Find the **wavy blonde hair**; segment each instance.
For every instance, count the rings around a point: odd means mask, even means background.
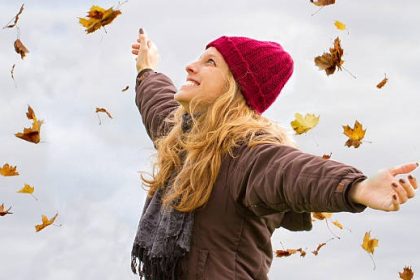
[[[183,212],[191,211],[204,205],[209,199],[221,165],[223,155],[228,153],[233,157],[233,149],[244,143],[251,147],[263,143],[269,143],[282,145],[297,146],[287,130],[249,108],[241,93],[237,83],[229,71],[226,80],[226,91],[209,105],[201,100],[193,99],[189,102],[189,112],[192,118],[192,126],[190,132],[184,133],[182,129],[182,116],[188,111],[181,105],[164,120],[172,127],[168,134],[155,140],[157,152],[157,157],[153,165],[153,173],[151,181],[141,176],[143,183],[149,188],[148,195],[152,196],[158,189],[164,187],[170,178],[172,173],[176,172],[176,176],[172,180],[172,187],[163,195],[162,203],[166,206],[172,205],[177,210]],[[198,114],[197,108],[203,105],[207,105],[205,111]],[[184,161],[180,155],[184,153]]]

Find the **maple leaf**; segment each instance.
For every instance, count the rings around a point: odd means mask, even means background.
[[[281,250],[277,250],[275,251],[276,255],[276,257],[287,257],[298,252],[300,252],[300,256],[302,257],[306,256],[306,252],[301,248],[297,249],[293,249]]]
[[[360,141],[364,138],[366,131],[366,129],[363,130],[363,127],[361,123],[356,120],[354,126],[355,127],[351,129],[349,125],[342,126],[344,130],[344,134],[350,138],[346,141],[345,145],[349,147],[353,146],[354,148],[358,148],[362,142]]]
[[[377,88],[380,89],[387,83],[388,79],[386,76],[386,73],[385,76],[383,80],[376,85]]]
[[[414,275],[414,273],[411,268],[412,267],[405,267],[403,268],[403,272],[399,272],[399,277],[403,280],[412,280]]]
[[[16,176],[20,174],[16,171],[16,166],[12,166],[7,163],[5,163],[0,169],[0,174],[4,176]]]
[[[8,28],[13,28],[17,23],[17,22],[19,19],[20,14],[22,13],[24,8],[24,4],[21,5],[23,6],[21,6],[19,11],[18,12],[15,16],[15,17],[10,20],[9,23],[5,24],[7,25],[3,27],[3,29]]]
[[[88,12],[87,17],[85,18],[79,18],[79,23],[83,25],[86,29],[85,31],[88,33],[91,33],[106,25],[110,24],[117,16],[121,14],[121,11],[117,9],[115,11],[112,7],[108,9],[105,9],[99,6],[95,5],[93,5]]]
[[[37,233],[46,227],[54,223],[55,220],[58,215],[58,213],[56,213],[55,216],[53,216],[50,220],[46,215],[42,215],[42,224],[36,225],[35,224],[35,229]]]
[[[326,245],[326,243],[321,243],[316,247],[318,248],[314,251],[311,252],[316,256],[318,255],[319,251],[322,247]]]
[[[0,216],[4,216],[8,214],[14,214],[11,212],[8,211],[12,208],[10,206],[9,209],[5,210],[4,204],[1,204],[0,207]]]
[[[315,61],[316,66],[318,66],[320,71],[321,70],[325,70],[326,74],[329,75],[333,74],[337,68],[338,70],[342,70],[342,66],[344,62],[342,59],[343,53],[344,55],[344,50],[341,48],[339,36],[334,41],[334,45],[333,47],[329,49],[329,53],[325,53],[325,52],[320,56],[315,57],[314,61]]]
[[[313,1],[315,0],[310,0],[310,2],[317,6],[325,6],[333,4],[335,4],[335,0],[321,0]]]
[[[20,39],[16,39],[14,43],[14,46],[16,53],[20,54],[21,58],[23,59],[29,51],[25,45],[24,45]]]
[[[28,107],[28,111],[26,115],[29,120],[33,120],[32,127],[28,128],[24,128],[23,133],[16,133],[15,136],[22,139],[36,144],[40,142],[40,129],[43,122],[42,120],[38,120],[33,110],[29,105]]]
[[[296,134],[301,134],[305,133],[316,126],[319,122],[319,116],[315,116],[314,114],[307,114],[303,117],[300,113],[295,113],[295,119],[291,123],[292,128],[295,130]]]
[[[346,29],[346,25],[343,23],[337,20],[336,20],[334,24],[335,25],[337,29],[341,30],[345,30]]]

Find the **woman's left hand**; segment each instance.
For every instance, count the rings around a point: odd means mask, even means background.
[[[358,183],[351,188],[349,193],[350,199],[357,203],[365,205],[373,209],[388,211],[399,211],[400,205],[408,201],[408,199],[413,198],[418,185],[415,177],[411,175],[407,175],[407,179],[402,178],[398,179],[394,177],[398,175],[410,173],[418,167],[418,163],[409,163],[397,167],[381,170],[375,175]]]

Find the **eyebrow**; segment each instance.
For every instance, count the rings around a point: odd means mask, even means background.
[[[202,55],[198,58],[201,59],[204,57],[202,56],[206,56],[214,58],[217,60],[219,59],[214,55],[212,54],[204,54],[206,55]]]

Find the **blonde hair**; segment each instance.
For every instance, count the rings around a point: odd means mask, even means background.
[[[269,143],[282,145],[297,146],[286,129],[278,125],[249,108],[241,93],[237,83],[230,72],[228,72],[226,84],[226,92],[207,106],[204,113],[196,114],[197,108],[204,104],[202,100],[192,99],[189,104],[189,112],[192,118],[193,125],[188,133],[184,133],[182,129],[183,116],[187,111],[181,105],[164,120],[173,127],[168,134],[155,140],[157,152],[157,158],[153,165],[153,177],[150,181],[141,176],[143,183],[149,188],[148,195],[152,196],[159,188],[163,188],[171,178],[171,174],[175,171],[176,177],[171,180],[172,187],[163,196],[162,203],[166,206],[170,205],[182,212],[188,212],[204,205],[209,199],[221,165],[223,155],[228,153],[233,157],[233,149],[244,143],[251,147],[263,143]]]

